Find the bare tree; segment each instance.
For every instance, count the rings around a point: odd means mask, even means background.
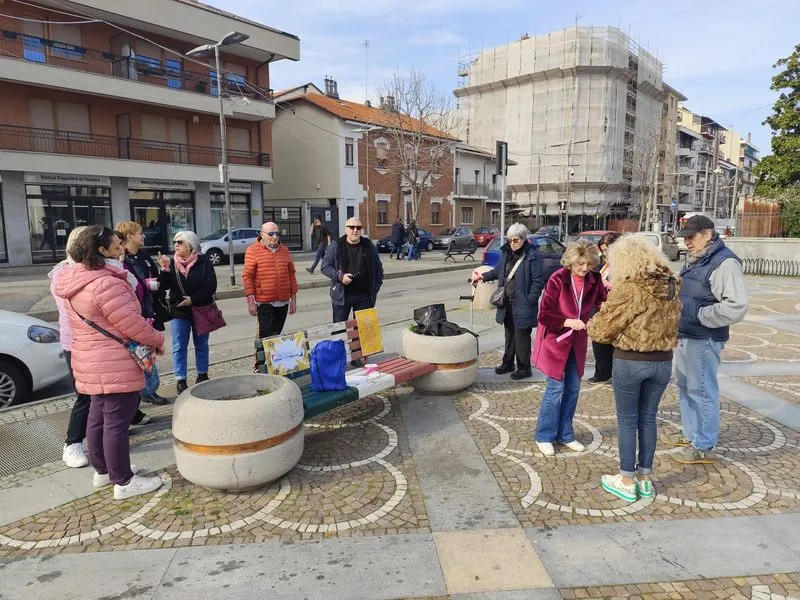
[[[450,95],[440,91],[420,71],[412,71],[407,74],[395,73],[380,90],[381,106],[384,113],[383,125],[385,137],[390,138],[389,147],[384,153],[386,157],[382,165],[385,170],[399,176],[401,188],[410,191],[413,218],[417,219],[421,203],[430,187],[446,166],[452,168],[453,147],[456,141],[448,132],[453,131],[455,115]]]
[[[632,195],[639,195],[639,219],[638,230],[641,231],[646,216],[650,211],[655,198],[653,182],[657,174],[659,155],[662,141],[660,127],[654,127],[637,136],[633,151],[633,168]]]

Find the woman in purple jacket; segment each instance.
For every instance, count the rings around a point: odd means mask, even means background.
[[[537,422],[536,441],[539,450],[546,456],[555,456],[554,442],[558,442],[577,452],[584,451],[584,446],[574,438],[573,421],[580,389],[580,381],[584,371],[588,342],[586,323],[606,298],[606,290],[599,273],[592,272],[599,262],[599,255],[597,247],[583,240],[569,245],[562,258],[562,268],[552,274],[544,290],[540,304],[533,360],[533,365],[547,376],[546,388],[542,399]]]

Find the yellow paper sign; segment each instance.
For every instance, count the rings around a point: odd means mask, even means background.
[[[263,345],[268,373],[283,376],[302,370],[310,369],[310,359],[308,347],[304,332],[297,333],[263,339]]]
[[[377,310],[375,308],[355,311],[355,315],[359,332],[362,355],[367,356],[380,353],[384,350],[383,346]]]

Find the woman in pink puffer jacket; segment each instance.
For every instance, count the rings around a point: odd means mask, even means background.
[[[56,285],[56,294],[64,300],[73,334],[72,349],[72,364],[77,392],[91,396],[87,435],[88,448],[91,462],[95,469],[94,485],[99,488],[114,482],[114,498],[119,500],[156,490],[162,484],[159,477],[141,477],[134,474],[130,465],[128,429],[138,407],[140,391],[144,388],[144,374],[123,345],[91,327],[84,319],[91,321],[104,330],[126,341],[130,340],[153,347],[163,354],[164,335],[150,326],[141,315],[139,303],[129,279],[132,275],[125,271],[119,259],[122,253],[121,242],[113,230],[100,226],[91,226],[79,235],[71,253],[77,264],[60,275]]]

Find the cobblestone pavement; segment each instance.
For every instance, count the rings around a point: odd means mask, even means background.
[[[561,449],[554,458],[545,458],[536,448],[533,434],[544,383],[476,385],[471,391],[460,394],[456,400],[461,415],[523,527],[546,527],[572,524],[755,515],[800,511],[800,434],[728,401],[722,401],[721,435],[717,461],[710,465],[681,465],[668,456],[678,450],[659,442],[654,468],[655,499],[642,499],[632,504],[621,501],[602,490],[599,484],[602,474],[618,472],[616,419],[611,385],[583,385],[575,421],[577,439],[587,447],[584,453],[576,453]],[[660,435],[681,431],[676,387],[671,384],[660,407]]]
[[[800,600],[800,573],[792,573],[753,577],[740,577],[717,579],[694,580],[681,582],[583,588],[572,588],[559,590],[565,600],[620,600],[624,599],[639,600]]]
[[[146,496],[122,502],[114,502],[110,488],[0,528],[0,557],[22,554],[30,556],[68,553],[259,542],[269,539],[294,540],[356,535],[380,535],[430,531],[425,508],[394,395],[389,393],[347,406],[307,423],[306,449],[299,465],[276,485],[249,493],[231,494],[203,489],[183,480],[174,467],[159,472],[166,485],[153,496]]]
[[[759,361],[771,361],[791,363],[800,362],[800,334],[786,332],[766,324],[751,322],[744,322],[733,327],[731,333],[731,339],[726,345],[722,355],[723,363],[745,363]]]
[[[796,404],[800,404],[800,377],[743,377],[739,380],[758,387],[787,401]]]

